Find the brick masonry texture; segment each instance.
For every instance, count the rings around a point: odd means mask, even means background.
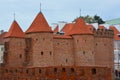
[[[95,33],[96,34],[80,35],[72,35],[72,38],[53,38],[54,34],[50,32],[42,32],[38,33],[32,33],[26,34],[25,38],[5,38],[5,43],[6,49],[4,57],[4,62],[1,68],[1,78],[2,80],[6,80],[7,79],[12,80],[13,78],[16,80],[28,80],[33,79],[31,80],[40,79],[49,79],[68,80],[70,79],[73,80],[79,79],[84,80],[97,80],[102,79],[109,80],[113,80],[112,75],[113,77],[113,40],[112,33],[106,36],[104,34],[103,36]],[[40,74],[36,73],[36,69],[38,69],[40,68],[42,69],[38,72],[44,71]],[[75,72],[71,73],[70,71],[72,67],[74,68]],[[81,71],[84,71],[84,76],[80,76],[82,75]],[[53,74],[57,69],[58,73]],[[95,75],[91,74],[93,69],[93,74],[95,71]],[[23,71],[19,73],[19,68],[21,70]],[[65,72],[62,71],[63,68],[63,71],[65,67]],[[78,70],[80,67],[80,73]],[[18,71],[18,72],[12,72],[14,71]],[[16,78],[13,77],[16,75]],[[33,72],[28,72],[31,71]]]
[[[25,35],[23,33],[23,37],[19,36],[14,33],[14,36],[10,33],[16,30],[20,29],[19,26],[12,26],[13,28],[8,32],[9,36],[5,37],[4,40],[5,47],[4,56],[4,60],[0,67],[0,80],[113,80],[113,67],[114,63],[113,62],[114,56],[113,49],[113,31],[108,29],[99,29],[90,31],[86,26],[82,19],[78,19],[77,23],[73,27],[72,32],[73,33],[69,32],[70,35],[67,34],[67,38],[66,35],[54,34],[49,26],[45,26],[47,25],[47,23],[42,13],[39,13],[38,15],[33,22],[32,25]],[[37,26],[37,22],[40,21],[44,23],[44,24]],[[76,29],[80,27],[81,25],[81,29]],[[22,35],[22,30],[20,32]],[[41,29],[42,30],[37,30],[37,29]],[[73,31],[77,30],[77,32]],[[86,30],[88,31],[90,32],[86,32]],[[79,24],[78,26],[76,25]]]

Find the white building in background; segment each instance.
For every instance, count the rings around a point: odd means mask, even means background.
[[[114,64],[115,70],[120,69],[120,39],[119,41],[120,37],[119,39],[115,40],[117,39],[114,39]],[[119,35],[118,36],[119,38]]]
[[[54,30],[58,25],[59,29],[59,33],[61,30],[65,25],[66,24],[68,23],[64,21],[60,21],[57,23],[52,23],[52,30]]]
[[[116,18],[118,19],[114,19],[106,21],[106,24],[108,24],[115,27],[116,28],[112,28],[112,29],[114,32],[114,66],[115,70],[119,70],[118,69],[120,70],[120,18]]]
[[[0,44],[0,63],[3,63],[3,55],[4,49],[4,45]]]
[[[3,63],[3,57],[4,49],[4,45],[3,38],[6,32],[5,33],[2,29],[0,32],[0,63]]]

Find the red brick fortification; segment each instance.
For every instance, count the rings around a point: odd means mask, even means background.
[[[82,18],[79,18],[73,23],[64,27],[63,30],[66,33],[62,34],[58,34],[58,31],[54,33],[53,32],[49,26],[45,18],[42,13],[41,11],[36,17],[31,25],[25,33],[22,31],[20,27],[16,21],[14,21],[10,28],[10,29],[5,36],[4,40],[5,44],[4,61],[0,68],[0,80],[113,80],[113,61],[114,57],[113,50],[113,31],[108,29],[105,29],[103,26],[96,30],[93,26],[89,25],[86,25],[86,24]]]

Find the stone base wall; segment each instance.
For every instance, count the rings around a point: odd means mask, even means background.
[[[82,67],[42,67],[26,68],[1,68],[0,71],[0,80],[113,80],[112,77],[112,70],[110,68],[104,67],[84,67],[80,66]]]

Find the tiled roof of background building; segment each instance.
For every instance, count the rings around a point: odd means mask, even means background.
[[[99,27],[98,25],[98,29],[107,29],[105,27],[100,25]]]
[[[55,33],[59,32],[59,28],[58,25],[57,25],[53,32]]]
[[[63,27],[61,31],[64,32],[65,32],[65,34],[72,30],[74,26],[73,27],[74,23],[69,23],[67,24]]]

